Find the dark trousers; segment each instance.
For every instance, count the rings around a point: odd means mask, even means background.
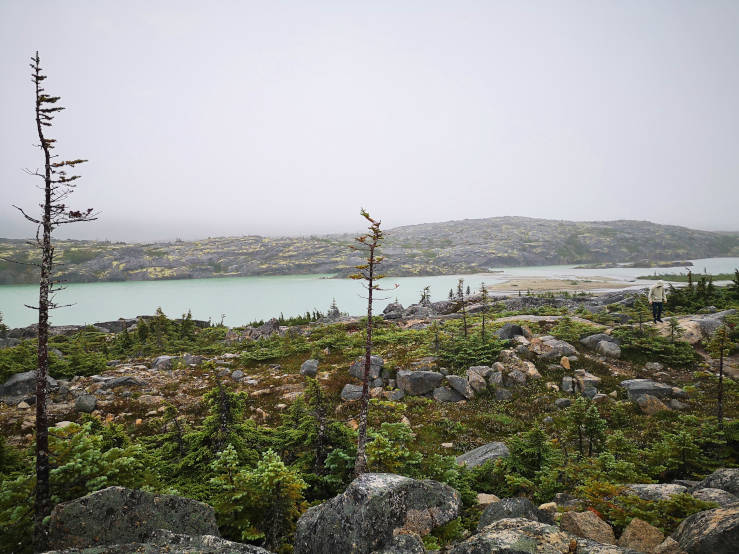
[[[654,322],[661,321],[661,317],[663,308],[663,302],[653,302],[652,305],[652,309]]]

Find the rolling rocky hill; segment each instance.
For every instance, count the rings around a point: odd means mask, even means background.
[[[387,231],[383,251],[386,257],[384,273],[394,276],[424,275],[483,272],[495,268],[505,267],[584,263],[660,261],[723,256],[739,256],[739,233],[718,233],[630,220],[602,222],[576,222],[515,217],[499,217],[398,227]],[[70,282],[175,279],[264,275],[309,274],[325,274],[349,275],[360,261],[357,253],[349,249],[354,236],[347,234],[303,237],[271,237],[251,236],[137,244],[88,241],[57,241],[58,276]],[[5,260],[32,261],[38,253],[23,240],[0,239],[0,267],[0,284],[33,283],[37,281],[35,268]]]

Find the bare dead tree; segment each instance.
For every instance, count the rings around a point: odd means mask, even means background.
[[[61,289],[52,277],[54,265],[54,247],[52,241],[52,231],[61,225],[95,220],[97,215],[92,208],[81,211],[70,209],[65,202],[76,186],[77,175],[71,175],[66,172],[87,161],[82,159],[55,161],[59,157],[52,153],[57,140],[46,137],[44,127],[51,127],[56,112],[65,109],[57,104],[61,97],[47,95],[41,84],[47,78],[42,73],[38,51],[31,59],[32,81],[35,87],[35,116],[40,148],[44,157],[44,171],[24,170],[30,175],[40,178],[44,184],[37,187],[44,191],[44,201],[39,204],[42,213],[35,218],[18,206],[14,206],[25,218],[37,226],[34,244],[41,252],[41,261],[37,265],[40,270],[39,305],[26,307],[39,310],[36,388],[36,481],[34,535],[34,550],[45,551],[46,535],[43,520],[51,511],[49,476],[50,470],[48,446],[47,389],[48,359],[49,310],[60,307],[53,300],[54,293]]]
[[[385,276],[376,272],[377,266],[384,260],[383,256],[378,255],[378,250],[384,234],[380,227],[381,221],[373,219],[366,210],[362,209],[360,213],[370,224],[368,233],[355,238],[359,246],[353,244],[350,248],[362,252],[365,263],[354,267],[359,271],[349,277],[353,279],[365,281],[364,286],[368,292],[368,297],[364,371],[362,375],[362,389],[360,419],[358,433],[357,455],[355,462],[355,475],[359,476],[367,471],[366,449],[368,405],[369,399],[369,376],[371,363],[373,322],[372,318],[373,292],[383,290],[376,282]]]

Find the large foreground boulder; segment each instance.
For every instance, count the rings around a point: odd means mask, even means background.
[[[690,516],[681,523],[673,535],[674,539],[679,543],[681,548],[691,554],[735,554],[739,548],[739,504],[724,508],[718,508],[697,513]]]
[[[158,554],[164,552],[171,554],[271,554],[266,550],[256,546],[237,543],[211,535],[190,535],[176,534],[169,531],[160,529],[153,532],[147,537],[145,543],[138,542],[134,543],[116,544],[85,548],[73,548],[50,551],[45,554],[130,554],[134,553],[151,554]]]
[[[601,544],[587,539],[577,537],[555,526],[533,521],[523,518],[501,519],[484,528],[481,532],[458,544],[450,550],[448,554],[490,554],[494,553],[509,554],[531,554],[535,553],[548,554],[635,554],[636,551],[612,545]]]
[[[644,500],[653,501],[668,500],[671,496],[687,492],[687,487],[676,484],[631,484],[626,487],[625,494],[633,494]]]
[[[588,510],[581,512],[571,511],[564,513],[560,521],[561,528],[583,538],[606,544],[615,544],[616,540],[613,530],[609,524],[597,516],[594,512]]]
[[[409,395],[424,395],[430,393],[439,386],[444,376],[440,373],[433,371],[417,371],[401,370],[397,372],[396,379],[398,388],[402,390]]]
[[[119,487],[110,487],[77,499],[59,504],[52,511],[49,527],[49,545],[51,549],[81,548],[107,544],[144,543],[153,532],[162,529],[178,534],[220,536],[213,508],[201,502],[173,495],[157,495],[147,492]]]
[[[647,379],[631,379],[620,382],[620,386],[626,389],[628,396],[631,401],[637,401],[638,398],[644,395],[650,395],[659,398],[669,398],[673,391],[671,386],[666,384],[660,383]]]
[[[456,458],[457,465],[465,465],[469,468],[473,468],[483,464],[488,461],[510,456],[510,452],[506,445],[502,442],[492,442],[462,454]]]
[[[389,548],[392,544],[394,536],[405,532],[414,532],[422,536],[428,534],[434,527],[445,524],[457,516],[460,505],[460,496],[454,489],[444,484],[428,480],[420,481],[393,474],[369,473],[360,476],[351,483],[344,493],[320,505],[311,508],[297,521],[294,554],[332,554],[341,552],[368,553]]]

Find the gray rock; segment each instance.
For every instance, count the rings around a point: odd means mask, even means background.
[[[606,357],[613,358],[620,358],[621,354],[621,349],[618,344],[608,341],[603,340],[598,342],[595,348],[596,352]]]
[[[118,387],[138,387],[145,386],[146,382],[140,379],[136,378],[132,376],[124,376],[108,379],[107,379],[101,383],[101,389],[112,389]]]
[[[499,520],[507,518],[524,518],[529,520],[551,524],[554,523],[550,515],[534,506],[528,498],[518,497],[520,498],[505,498],[497,502],[492,503],[487,506],[481,515],[477,528],[478,532],[483,530],[487,526]]]
[[[90,413],[95,410],[97,402],[96,396],[86,394],[77,398],[75,402],[75,410],[79,412]]]
[[[637,554],[636,551],[611,545],[604,545],[591,540],[581,538],[566,532],[555,526],[523,518],[509,518],[499,520],[485,527],[481,531],[450,549],[448,554],[491,554],[495,553],[506,554],[565,554],[574,551],[570,548],[575,545],[574,554]]]
[[[213,508],[201,502],[172,495],[158,495],[138,490],[132,490],[121,487],[110,487],[74,500],[58,504],[52,511],[49,526],[49,545],[51,549],[81,548],[99,545],[145,542],[147,537],[156,530],[162,529],[187,535],[212,535],[218,537],[219,533]]]
[[[464,453],[456,458],[456,463],[460,465],[464,465],[469,468],[473,468],[481,465],[488,461],[508,457],[510,452],[506,445],[502,442],[492,442]]]
[[[36,388],[36,370],[13,374],[3,385],[0,385],[0,397],[26,397],[35,394]],[[58,385],[57,381],[47,375],[47,390],[56,388]]]
[[[495,385],[493,386],[501,385],[503,381],[503,375],[501,371],[493,371],[487,378],[489,386],[490,385]]]
[[[402,400],[405,396],[405,394],[402,390],[398,389],[394,389],[390,394],[388,398],[388,400],[396,402]]]
[[[673,495],[685,493],[688,489],[683,486],[675,484],[631,484],[626,487],[626,493],[635,495],[644,500],[656,501],[669,499]]]
[[[719,468],[700,482],[696,487],[696,489],[703,488],[715,488],[724,490],[733,494],[739,496],[739,468]]]
[[[426,552],[422,541],[414,535],[408,534],[400,534],[393,537],[391,543],[380,550],[373,551],[372,554],[425,554]]]
[[[526,374],[519,370],[513,370],[504,376],[504,384],[508,387],[513,387],[525,385],[527,378]]]
[[[160,371],[172,369],[173,365],[181,361],[181,357],[170,356],[164,355],[156,358],[153,361],[150,369],[153,370],[160,370]]]
[[[496,331],[495,334],[498,338],[506,340],[510,340],[517,336],[523,336],[524,332],[521,326],[516,324],[510,323],[506,323],[504,326]]]
[[[691,554],[700,554],[704,553],[717,554],[736,554],[739,543],[739,503],[731,506],[699,512],[690,516],[683,521],[672,536],[679,544],[681,548]]]
[[[187,365],[199,365],[204,361],[204,357],[200,355],[185,354],[182,358],[183,362]]]
[[[461,306],[458,302],[454,301],[445,301],[440,301],[431,303],[431,308],[435,314],[446,315],[457,312]]]
[[[302,363],[300,370],[300,374],[310,377],[315,377],[317,374],[319,361],[315,359],[308,359]]]
[[[383,311],[383,317],[390,320],[394,319],[398,319],[402,318],[404,309],[402,305],[398,302],[394,302],[387,305]]]
[[[370,356],[369,380],[373,380],[381,376],[384,364],[383,359],[379,356]],[[350,367],[349,372],[352,376],[360,380],[363,380],[365,365],[365,357],[363,356],[355,360]]]
[[[467,399],[470,399],[474,397],[474,392],[471,387],[468,381],[463,377],[456,375],[447,375],[446,378],[447,381],[451,387],[453,389],[462,396]]]
[[[232,380],[238,381],[242,380],[244,378],[245,374],[242,370],[236,370],[232,372],[230,376]]]
[[[572,377],[568,376],[563,376],[562,381],[561,388],[563,392],[567,392],[570,393],[574,392],[574,380]]]
[[[479,373],[467,369],[466,378],[469,385],[475,393],[480,393],[486,391],[488,386],[487,382],[483,376]]]
[[[495,399],[498,401],[503,401],[510,400],[512,397],[512,393],[508,390],[507,389],[498,387],[495,391]]]
[[[569,407],[572,403],[570,399],[568,398],[557,398],[554,403],[557,408],[562,409]]]
[[[433,397],[436,401],[443,402],[461,402],[465,398],[455,390],[443,386],[437,388],[433,390]]]
[[[369,473],[360,476],[351,483],[344,493],[306,511],[297,522],[294,550],[294,554],[330,554],[349,552],[360,554],[392,548],[395,536],[404,531],[426,535],[435,527],[447,523],[457,516],[460,505],[460,495],[448,485],[429,480],[419,481],[392,474]]]
[[[488,379],[495,371],[492,367],[486,366],[471,366],[467,371],[467,375],[472,373],[476,373],[484,379]]]
[[[50,551],[45,554],[158,554],[164,552],[171,554],[194,554],[198,553],[219,554],[271,554],[266,550],[256,546],[234,542],[211,535],[191,535],[175,534],[170,531],[159,529],[148,535],[145,543],[132,543],[108,545],[79,549],[75,548]]]
[[[644,367],[645,367],[645,370],[655,372],[660,371],[665,368],[664,367],[660,362],[647,362]]]
[[[672,394],[672,386],[646,379],[631,379],[620,382],[620,385],[627,390],[628,396],[631,401],[635,401],[641,396],[647,394],[659,398],[669,398]]]
[[[618,340],[614,337],[610,335],[602,333],[598,333],[580,339],[580,343],[587,347],[591,349],[595,349],[599,342],[604,341],[612,342],[618,346]]]
[[[361,399],[363,387],[360,385],[346,384],[342,390],[341,395],[341,399],[345,401],[352,401]]]
[[[668,405],[671,409],[675,410],[680,411],[684,410],[688,408],[688,405],[674,398],[669,401]]]
[[[396,376],[397,386],[408,395],[422,395],[430,393],[439,386],[443,378],[442,374],[434,371],[417,371],[399,370]]]
[[[714,502],[721,507],[726,507],[739,502],[739,497],[738,497],[731,493],[722,489],[714,488],[701,488],[691,492],[691,495],[700,500],[707,502]]]
[[[542,341],[546,351],[541,355],[544,359],[554,360],[558,360],[563,356],[577,355],[577,351],[573,345],[565,341],[556,339],[552,337]]]

